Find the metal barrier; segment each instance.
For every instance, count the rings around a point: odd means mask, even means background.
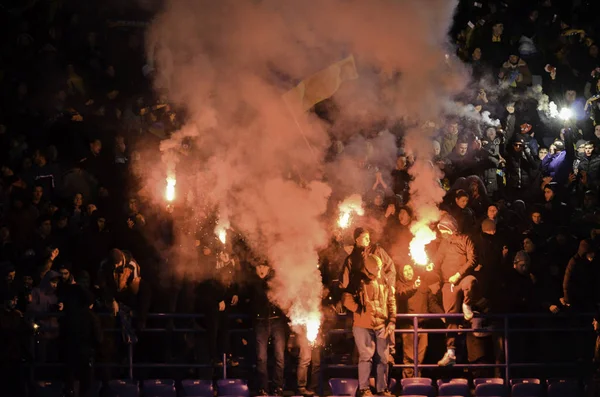
[[[437,329],[425,328],[419,328],[419,319],[440,319],[463,318],[463,314],[398,314],[396,319],[412,319],[412,328],[394,330],[396,334],[413,334],[413,354],[414,365],[395,364],[393,368],[413,368],[416,375],[421,368],[438,368],[437,364],[421,364],[418,360],[418,334],[439,334],[480,332],[501,334],[504,341],[504,363],[484,364],[454,364],[454,368],[489,368],[500,367],[504,369],[505,382],[509,381],[511,368],[524,367],[545,367],[568,366],[570,363],[511,363],[509,349],[509,336],[516,333],[539,332],[588,332],[592,330],[590,320],[590,327],[584,328],[563,327],[529,328],[510,328],[509,323],[511,319],[525,318],[530,319],[550,319],[563,318],[567,319],[580,318],[593,318],[594,313],[562,313],[558,314],[534,313],[526,314],[489,314],[481,317],[487,319],[502,319],[503,324],[502,328],[485,328],[481,329],[467,328],[451,329],[441,328]],[[166,363],[134,363],[132,345],[130,344],[128,350],[128,359],[129,377],[133,379],[133,368],[211,368],[212,364]],[[203,333],[207,330],[195,328],[148,328],[141,331],[145,333]],[[152,313],[147,318],[180,319],[197,319],[206,318],[203,314]],[[35,371],[36,367],[61,366],[61,364],[35,363],[35,339],[32,339],[32,350],[33,358],[30,367],[30,377],[32,382],[35,378]],[[327,368],[356,368],[356,365],[336,364],[325,365],[321,363],[321,371]],[[352,333],[352,329],[332,329],[327,331],[327,335]],[[223,360],[223,379],[227,378],[227,361],[224,355]],[[250,316],[239,314],[232,314],[229,318],[238,319],[246,319]],[[45,313],[41,317],[60,317],[63,313]],[[253,332],[251,328],[246,329],[235,329],[228,331],[231,333],[242,332]],[[97,367],[125,367],[125,365],[113,364],[102,364]],[[122,329],[109,328],[102,332],[118,332]],[[28,318],[32,319],[40,317],[28,313]],[[344,317],[349,315],[338,315],[338,317]]]

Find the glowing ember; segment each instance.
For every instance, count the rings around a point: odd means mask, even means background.
[[[176,179],[173,177],[169,177],[167,179],[166,178],[167,184],[165,192],[165,197],[167,201],[172,202],[175,198],[175,191]]]
[[[414,237],[410,243],[409,247],[411,256],[416,265],[425,266],[429,264],[429,259],[425,250],[425,248],[431,241],[435,240],[436,236],[435,232],[432,231],[427,224],[421,221],[419,221],[412,224],[410,229]]]
[[[340,214],[338,220],[338,226],[343,229],[345,229],[349,227],[351,223],[351,219],[353,213],[360,216],[364,215],[363,205],[361,195],[355,194],[345,199],[338,207]]]
[[[225,244],[227,240],[227,231],[230,227],[230,222],[226,219],[220,219],[216,226],[214,231],[216,235],[221,242],[221,243]]]

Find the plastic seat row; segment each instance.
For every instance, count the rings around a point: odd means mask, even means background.
[[[545,382],[535,379],[512,379],[508,388],[502,378],[478,378],[473,381],[476,397],[533,397],[577,397],[581,395],[577,381],[566,379],[550,379]],[[471,389],[467,379],[437,380],[437,392],[431,378],[409,378],[401,380],[401,396],[411,395],[425,397],[445,396],[450,397],[471,397]],[[332,378],[329,382],[334,396],[354,396],[358,388],[358,383],[357,379],[337,378]],[[400,390],[395,390],[396,380],[390,378],[389,390],[396,394],[400,394]]]
[[[158,379],[156,380],[147,380],[140,382],[133,380],[113,380],[109,382],[107,395],[111,397],[178,397],[175,380],[165,379]],[[180,391],[179,396],[186,397],[214,397],[214,388],[212,380],[182,380],[180,386]],[[238,379],[226,379],[222,380],[217,380],[217,395],[221,397],[249,397],[250,393],[246,381]],[[52,381],[54,382],[43,381],[36,384],[36,396],[43,397],[62,397],[64,383],[60,382]],[[97,383],[93,389],[93,396],[98,396],[100,391],[100,385]]]

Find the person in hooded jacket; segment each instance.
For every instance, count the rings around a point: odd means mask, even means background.
[[[516,140],[507,148],[506,159],[506,179],[507,195],[510,200],[526,197],[530,191],[532,182],[535,180],[535,173],[538,167],[535,158],[532,156],[531,151],[522,140]]]
[[[364,264],[361,271],[362,276],[356,292],[352,294],[345,292],[342,299],[345,307],[353,313],[353,334],[359,357],[358,371],[359,377],[359,390],[357,395],[361,397],[373,395],[369,386],[369,378],[371,373],[373,358],[376,353],[378,357],[376,375],[376,390],[378,396],[393,396],[388,389],[388,379],[389,335],[395,332],[396,314],[396,301],[394,291],[382,275],[383,264],[380,258],[373,254],[368,254],[364,259]]]
[[[454,199],[448,207],[447,211],[457,222],[458,226],[458,230],[461,234],[470,235],[476,231],[476,225],[475,214],[472,209],[468,206],[470,198],[468,193],[464,189],[459,189],[454,194]]]
[[[438,224],[438,229],[442,237],[442,241],[432,262],[439,273],[442,286],[442,299],[444,311],[448,313],[460,313],[462,309],[465,318],[468,322],[474,317],[471,305],[476,299],[476,289],[477,279],[471,274],[477,263],[475,247],[470,237],[459,232],[458,223],[452,216],[445,214]],[[447,351],[443,357],[438,363],[439,366],[450,366],[456,363],[455,345],[456,334],[452,333],[447,335],[446,340]],[[447,329],[458,329],[458,323],[453,319],[446,319]]]
[[[491,196],[500,190],[500,186],[498,182],[499,175],[498,174],[498,170],[503,168],[506,163],[505,159],[500,154],[501,139],[497,134],[496,127],[488,127],[486,130],[486,136],[482,142],[482,149],[488,153],[488,157],[487,159],[491,166],[483,171],[483,180],[487,194]]]
[[[75,380],[79,380],[79,396],[86,396],[93,383],[93,361],[96,351],[101,345],[103,338],[100,321],[92,309],[94,302],[94,298],[90,291],[78,284],[71,284],[66,287],[63,293],[64,307],[64,317],[60,318],[61,341],[63,357],[66,368],[65,373],[65,396],[74,396],[74,386]]]

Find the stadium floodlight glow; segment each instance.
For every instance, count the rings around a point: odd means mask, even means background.
[[[559,113],[559,117],[563,120],[568,120],[572,118],[573,114],[572,110],[569,108],[565,107],[561,109]]]

